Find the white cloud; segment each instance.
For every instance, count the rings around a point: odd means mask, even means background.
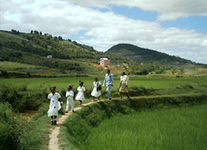
[[[130,2],[126,0],[99,0],[73,0],[67,1],[69,0],[62,0],[70,3],[73,2],[81,5],[82,6],[92,7],[105,8],[110,8],[111,5],[115,5],[120,6],[120,5],[124,6],[133,7],[137,7],[143,9],[143,10],[152,11],[158,12],[160,14],[157,19],[159,21],[170,20],[174,20],[180,17],[196,16],[198,15],[203,16],[207,16],[207,1],[205,0],[157,0],[158,1],[152,0],[130,0]]]
[[[92,8],[91,7],[110,7],[110,4],[114,4],[113,0],[97,1],[79,0],[75,2],[82,5],[73,4],[72,1],[68,2],[64,0],[60,1],[56,0],[23,0],[25,1],[17,0],[5,0],[1,3],[5,4],[0,11],[1,15],[1,22],[0,29],[7,30],[15,29],[26,32],[30,32],[30,30],[36,30],[55,35],[59,35],[67,37],[78,33],[82,30],[88,31],[85,34],[80,36],[80,42],[87,44],[103,51],[118,43],[130,43],[142,47],[154,49],[159,51],[189,59],[198,62],[207,63],[207,40],[207,34],[198,33],[193,30],[187,30],[172,28],[167,28],[165,29],[160,26],[159,22],[150,22],[130,19],[120,15],[115,14],[110,11],[104,13]],[[176,0],[169,0],[167,5],[161,5],[162,0],[154,2],[152,0],[136,1],[129,3],[123,0],[115,1],[117,6],[118,5],[136,6],[146,10],[158,11],[160,9],[166,15],[178,9],[177,17],[187,14],[186,17],[190,14],[197,13],[204,14],[203,7],[197,8],[197,11],[187,10],[190,6],[185,7],[185,9],[180,6],[180,2]],[[166,18],[161,14],[158,19],[162,20]],[[187,52],[180,51],[180,49],[185,49]],[[173,15],[168,18],[177,18]],[[186,0],[181,0],[184,4]],[[203,6],[207,2],[203,1]],[[172,7],[178,5],[176,9]],[[198,1],[199,5],[202,1]],[[194,3],[194,7],[198,5]],[[180,11],[184,14],[179,14]],[[94,5],[91,5],[92,1]]]

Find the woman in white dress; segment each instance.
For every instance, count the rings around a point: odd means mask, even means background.
[[[96,98],[98,97],[98,102],[100,102],[101,90],[101,82],[97,79],[99,78],[94,78],[94,83],[93,81],[94,88],[91,94],[93,97],[93,102],[95,99]]]
[[[80,81],[79,86],[77,89],[78,92],[75,99],[79,101],[80,101],[80,108],[82,105],[82,101],[86,100],[85,99],[84,94],[85,89],[86,91],[85,87],[83,87],[84,82]]]
[[[56,118],[58,115],[58,110],[60,110],[61,106],[61,99],[60,101],[61,96],[60,94],[56,92],[56,87],[52,87],[50,88],[51,92],[48,96],[48,99],[50,99],[50,103],[48,113],[48,117],[51,117],[51,125],[56,125]]]

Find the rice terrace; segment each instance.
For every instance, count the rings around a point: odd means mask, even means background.
[[[154,1],[150,0],[145,2],[141,0],[129,2],[121,0],[113,1],[70,1],[62,0],[42,1],[2,0],[0,4],[5,4],[0,10],[1,15],[0,30],[0,150],[207,150],[207,84],[206,17],[207,2],[200,0],[188,3],[184,0],[171,0],[164,4],[162,0]]]

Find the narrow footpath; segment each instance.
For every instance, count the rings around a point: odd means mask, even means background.
[[[60,129],[64,122],[72,113],[73,112],[68,112],[61,116],[62,117],[58,119],[57,124],[56,126],[52,126],[50,130],[51,132],[49,136],[49,142],[48,149],[51,150],[61,150],[59,143],[59,141],[58,137],[60,133]],[[77,107],[73,110],[75,110],[75,112],[79,110],[83,107],[89,105],[93,103],[97,103],[95,102],[88,102],[90,103],[82,104],[82,107]]]

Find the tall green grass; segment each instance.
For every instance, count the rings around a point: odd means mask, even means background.
[[[160,78],[137,77],[131,76],[129,82],[129,94],[132,96],[155,95],[179,94],[186,93],[186,92],[193,93],[204,93],[207,89],[207,77],[190,77],[180,78],[158,77]],[[49,87],[54,86],[58,87],[57,88],[57,92],[62,93],[60,92],[65,91],[69,84],[73,86],[73,90],[76,91],[77,87],[79,86],[79,82],[80,80],[84,82],[84,86],[86,87],[86,91],[85,93],[87,98],[91,98],[90,93],[92,92],[93,86],[94,77],[93,76],[91,77],[78,77],[56,78],[28,78],[4,79],[0,78],[0,86],[2,85],[6,85],[10,84],[13,86],[17,86],[17,87],[26,85],[27,89],[27,92],[30,91],[33,93],[39,93],[44,92],[49,93]],[[119,96],[119,79],[117,76],[114,81],[114,86],[112,87],[112,91],[113,97],[115,97]],[[106,98],[106,91],[104,86],[102,90],[103,96],[102,94],[103,98]],[[104,81],[103,75],[98,75],[99,79],[102,83],[103,85],[103,79]]]
[[[93,129],[90,135],[88,136],[87,141],[82,147],[81,149],[100,150],[127,150],[125,149],[134,150],[198,150],[205,150],[207,147],[207,137],[206,139],[207,131],[206,125],[207,123],[207,104],[203,105],[199,105],[187,107],[170,108],[157,110],[147,110],[129,115],[122,115],[113,117],[102,122],[98,127]]]
[[[14,112],[24,112],[30,110],[38,110],[42,103],[47,102],[48,102],[47,97],[47,93],[45,89],[42,89],[38,91],[32,91],[28,90],[26,83],[24,86],[20,86],[13,84],[6,84],[8,85],[4,85],[0,86],[0,102],[4,103],[8,102],[12,107]]]
[[[18,126],[18,121],[12,117],[12,112],[11,107],[8,103],[2,104],[4,103],[0,103],[0,149],[3,150],[5,149],[6,150],[8,149],[13,150],[17,149],[20,145],[20,138],[23,132],[23,131],[19,124]]]
[[[61,129],[61,134],[60,139],[62,148],[67,150],[68,148],[75,149],[87,148],[86,143],[91,139],[87,137],[93,133],[93,129],[97,127],[99,128],[100,123],[106,119],[108,119],[114,116],[127,115],[137,113],[141,111],[146,111],[151,110],[165,108],[169,108],[173,106],[185,106],[197,104],[202,103],[207,103],[207,95],[200,95],[190,94],[192,95],[174,96],[149,96],[145,97],[133,98],[133,100],[115,100],[110,103],[106,102],[97,103],[89,106],[85,107],[71,116],[66,121]],[[168,114],[167,109],[165,114]]]
[[[50,120],[47,116],[47,112],[49,104],[47,98],[47,94],[50,92],[48,87],[56,85],[57,86],[57,90],[62,96],[62,100],[65,102],[65,97],[66,87],[69,85],[73,85],[73,89],[76,93],[76,89],[80,80],[85,82],[84,86],[86,87],[87,91],[85,92],[86,102],[91,101],[91,92],[93,88],[93,77],[72,77],[70,78],[36,78],[6,79],[0,78],[0,133],[1,141],[4,140],[0,146],[0,149],[46,149],[50,125]],[[191,100],[196,103],[197,97],[190,99],[190,95],[199,94],[205,94],[207,87],[206,77],[171,78],[163,78],[131,77],[129,84],[129,92],[131,96],[148,96],[143,99],[140,99],[136,104],[136,97],[132,97],[133,100],[127,101],[126,100],[120,101],[113,101],[109,104],[102,102],[94,106],[84,108],[83,110],[72,115],[71,120],[67,121],[63,128],[65,132],[72,133],[65,136],[72,141],[72,145],[80,147],[82,143],[85,143],[86,139],[93,128],[98,126],[100,122],[106,118],[109,118],[118,114],[126,114],[138,111],[142,104],[145,108],[151,108],[158,102],[153,97],[157,95],[161,97],[159,107],[163,107],[166,103],[171,103],[176,104],[181,102],[183,98],[179,98],[175,101],[176,98],[167,97],[163,97],[160,95],[169,95],[174,94],[175,97],[181,94],[189,95],[189,97],[185,97],[185,101]],[[37,112],[35,116],[29,121],[25,120],[20,117],[13,118],[12,111],[19,112],[24,112],[28,110],[36,110]],[[115,100],[119,95],[118,88],[119,84],[119,80],[116,76],[112,90],[112,93]],[[102,98],[108,98],[104,87],[102,93]],[[2,146],[12,146],[4,143],[14,143],[12,147],[1,147]],[[62,111],[59,113],[64,114],[65,104],[64,103]],[[103,76],[99,76],[101,81],[103,82]],[[78,101],[75,101],[75,105],[78,106]],[[81,127],[81,132],[79,132]]]
[[[25,119],[19,115],[15,117],[13,116],[12,109],[11,105],[7,103],[0,103],[0,149],[3,150],[46,150],[49,139],[50,129],[51,125],[50,124],[50,120],[47,115],[48,108],[48,104],[43,105],[33,117],[29,120]]]
[[[56,85],[57,86],[57,90],[59,90],[63,88],[65,89],[68,85],[73,85],[74,88],[78,87],[79,82],[80,80],[84,82],[84,86],[88,89],[92,88],[95,75],[90,77],[75,77],[55,78],[12,78],[8,79],[0,78],[0,85],[6,85],[4,84],[14,83],[17,85],[23,85],[28,84],[28,89],[31,90],[37,90],[40,88],[39,87],[43,88],[48,88],[48,87]],[[186,77],[182,78],[166,77],[144,77],[128,76],[130,77],[129,82],[129,88],[135,86],[139,87],[140,86],[147,88],[163,89],[168,88],[172,88],[180,85],[191,84],[205,84],[206,86],[207,76],[199,77]],[[111,88],[115,90],[119,87],[119,76],[116,76],[114,82],[114,86]],[[99,74],[97,76],[102,83],[103,84],[105,74]]]
[[[35,114],[29,122],[22,124],[22,130],[23,128],[25,132],[22,135],[20,146],[18,149],[29,150],[47,150],[47,146],[49,139],[50,130],[51,126],[50,123],[50,119],[47,115],[48,107],[49,109],[48,104],[43,104],[36,114]]]

